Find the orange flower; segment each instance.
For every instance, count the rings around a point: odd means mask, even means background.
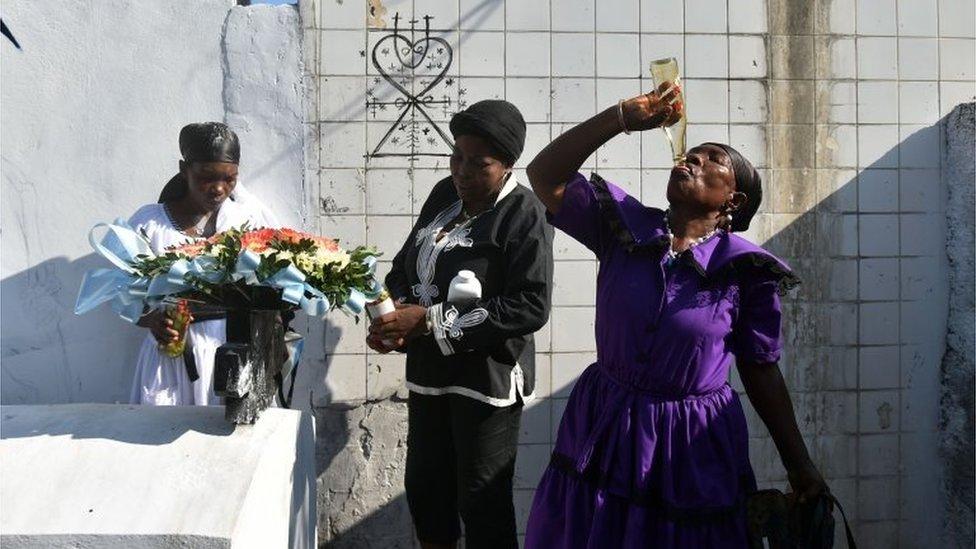
[[[311,238],[311,235],[288,228],[282,228],[277,231],[277,237],[283,241],[296,244],[302,240]]]
[[[328,251],[334,252],[339,251],[340,248],[337,241],[329,238],[319,236],[311,237],[317,246]]]
[[[203,252],[207,242],[203,241],[199,241],[197,242],[188,242],[182,245],[170,247],[169,250],[178,254],[191,258],[197,256]]]
[[[248,232],[241,234],[241,248],[249,250],[258,253],[262,252],[268,249],[269,243],[275,236],[275,231],[271,229],[262,229]]]

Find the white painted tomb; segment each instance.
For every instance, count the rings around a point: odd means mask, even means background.
[[[233,425],[225,421],[223,407],[160,407],[100,404],[0,406],[0,544],[6,549],[46,547],[51,548],[312,548],[316,547],[314,424],[310,415],[294,410],[267,409],[254,425]]]

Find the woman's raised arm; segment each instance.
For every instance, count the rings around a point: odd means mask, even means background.
[[[654,91],[626,100],[603,111],[563,133],[537,154],[527,168],[527,175],[534,191],[550,213],[555,214],[559,212],[565,185],[588,157],[611,138],[624,131],[640,131],[673,124],[680,118],[682,107],[673,108],[668,101],[674,90],[665,83],[660,92]]]

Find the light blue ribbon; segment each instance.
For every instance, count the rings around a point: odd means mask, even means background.
[[[242,249],[238,256],[238,259],[231,277],[235,281],[243,279],[247,285],[256,285],[260,283],[257,277],[256,270],[260,264],[261,257],[257,254],[250,250]]]
[[[348,312],[355,315],[359,315],[364,311],[367,298],[364,293],[356,289],[352,289],[349,296],[343,305],[343,308]]]
[[[189,262],[188,269],[188,274],[213,284],[218,284],[224,280],[224,274],[216,258],[208,256],[199,256],[194,258]]]
[[[355,289],[350,290],[350,294],[347,298],[342,307],[345,312],[355,315],[362,314],[368,301],[372,301],[379,297],[383,290],[383,284],[375,277],[375,272],[377,264],[377,260],[375,256],[367,256],[363,261],[370,275],[370,287],[363,291]]]
[[[317,289],[309,285],[306,285],[306,292],[313,294],[312,297],[304,296],[300,303],[301,308],[310,316],[317,317],[321,317],[328,313],[331,307],[329,299],[321,292]]]
[[[154,277],[150,283],[148,290],[148,294],[152,296],[163,296],[175,294],[189,289],[184,278],[189,271],[189,262],[185,259],[181,259],[174,262],[166,273],[160,274]]]
[[[166,273],[155,276],[149,286],[148,296],[162,296],[171,295],[192,289],[191,285],[187,283],[187,276],[191,275],[210,283],[217,284],[223,279],[223,274],[220,270],[218,262],[213,257],[199,256],[191,260],[181,259],[174,262]]]
[[[192,289],[187,277],[191,276],[217,285],[227,279],[216,259],[206,256],[176,260],[167,271],[151,278],[139,277],[134,265],[141,256],[151,258],[155,256],[146,238],[135,230],[122,218],[112,223],[98,223],[89,232],[89,241],[93,248],[119,269],[97,269],[86,273],[81,285],[75,309],[75,314],[83,314],[103,303],[110,302],[113,310],[123,318],[135,323],[141,316],[145,307],[157,304],[165,297]],[[233,271],[228,277],[234,282],[242,280],[249,285],[263,285],[281,289],[283,301],[298,306],[310,316],[321,317],[330,311],[332,304],[324,293],[307,283],[305,274],[291,264],[264,280],[259,280],[257,270],[261,262],[261,255],[246,249],[240,252]],[[362,260],[370,275],[370,287],[363,291],[353,289],[341,307],[343,311],[357,315],[363,312],[367,301],[375,299],[382,292],[383,286],[375,276],[377,261],[373,255]],[[108,228],[100,242],[95,237],[95,230],[102,227]]]
[[[375,277],[375,272],[377,264],[377,258],[374,256],[369,256],[363,260],[363,264],[367,267],[368,271],[371,276],[370,281],[370,286],[364,293],[366,299],[370,301],[377,299],[383,290],[383,284]]]
[[[76,303],[75,314],[83,314],[90,311],[102,303],[111,302],[112,309],[124,319],[134,323],[142,316],[149,282],[144,278],[140,278],[123,271],[107,268],[90,270],[84,276]]]
[[[132,265],[137,261],[137,257],[141,255],[151,257],[155,257],[147,240],[133,229],[124,219],[120,218],[113,223],[98,223],[90,229],[88,236],[89,243],[95,250],[121,270],[130,273],[136,272]],[[95,241],[95,230],[103,226],[108,229],[101,241]]]
[[[114,265],[118,269],[96,269],[85,273],[76,302],[75,314],[83,314],[106,302],[111,302],[112,309],[122,318],[133,323],[140,318],[147,303],[150,280],[136,276],[137,272],[133,265],[140,256],[155,257],[146,239],[134,230],[125,220],[120,218],[113,223],[100,223],[93,226],[88,235],[89,242],[96,251]],[[95,238],[95,231],[102,227],[106,227],[107,231],[100,241]]]
[[[282,290],[282,300],[300,306],[308,315],[317,317],[324,316],[329,310],[331,305],[327,297],[320,291],[306,282],[306,276],[293,265],[289,265],[267,279],[262,283]]]
[[[293,265],[289,265],[266,279],[263,284],[282,290],[282,300],[296,305],[300,304],[305,292],[305,275]]]

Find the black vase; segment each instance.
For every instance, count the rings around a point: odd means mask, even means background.
[[[278,386],[279,375],[286,352],[284,338],[284,328],[281,311],[276,309],[232,309],[227,311],[226,331],[227,341],[216,351],[214,377],[214,392],[224,399],[226,421],[237,424],[250,424],[255,422],[262,411],[272,405]]]

